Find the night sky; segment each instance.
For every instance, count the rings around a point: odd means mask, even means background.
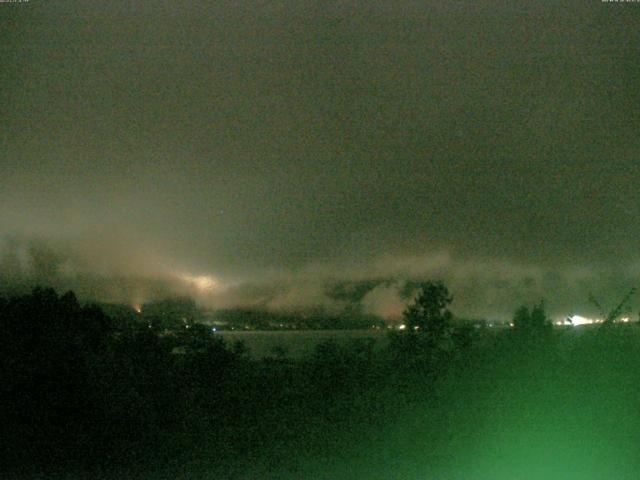
[[[367,312],[391,317],[403,311],[407,281],[443,279],[454,295],[453,312],[463,316],[508,318],[519,304],[545,299],[552,315],[595,314],[587,298],[590,291],[606,306],[613,306],[640,278],[640,3],[579,2],[247,1],[171,1],[101,2],[34,0],[0,4],[0,282],[6,291],[42,283],[76,290],[81,298],[138,303],[170,293],[191,293],[204,305],[216,307],[251,305],[280,309],[322,307],[335,312],[355,301]],[[336,284],[348,295],[335,296]],[[634,298],[634,318],[640,298]]]

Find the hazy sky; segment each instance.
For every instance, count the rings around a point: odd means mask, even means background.
[[[640,279],[640,4],[604,3],[598,0],[576,2],[294,1],[168,1],[104,2],[31,0],[26,3],[0,3],[0,250],[0,278],[6,284],[44,282],[77,290],[86,297],[137,302],[166,291],[199,291],[198,300],[213,306],[253,304],[276,308],[316,306],[339,309],[345,304],[331,293],[336,285],[370,285],[353,295],[366,311],[388,315],[402,311],[401,292],[407,281],[428,278],[445,279],[454,295],[453,311],[466,315],[509,315],[518,304],[544,297],[554,314],[592,312],[586,297],[591,291],[609,306]]]

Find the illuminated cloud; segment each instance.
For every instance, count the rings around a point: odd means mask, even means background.
[[[383,318],[394,319],[400,318],[407,304],[407,299],[403,299],[400,294],[400,285],[394,283],[390,285],[380,285],[375,287],[364,296],[361,302],[363,310],[366,313],[375,315]]]
[[[192,275],[184,273],[181,273],[177,275],[180,280],[184,282],[188,285],[193,287],[200,292],[206,292],[215,290],[220,288],[219,282],[210,275]]]

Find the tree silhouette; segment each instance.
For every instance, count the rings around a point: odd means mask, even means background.
[[[436,343],[445,336],[450,327],[452,315],[448,308],[453,299],[445,285],[441,282],[436,282],[428,281],[423,284],[419,293],[403,313],[406,327],[410,332],[418,332],[423,333],[426,337]]]
[[[530,309],[525,305],[518,308],[515,313],[513,319],[513,325],[514,331],[519,337],[534,338],[540,338],[548,336],[551,332],[552,328],[552,324],[545,311],[544,302],[541,301]]]

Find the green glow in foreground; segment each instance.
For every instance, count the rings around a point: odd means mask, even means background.
[[[411,406],[399,403],[396,416],[380,429],[373,430],[374,441],[363,434],[357,445],[351,444],[320,464],[318,457],[310,458],[301,469],[307,478],[357,479],[460,480],[582,480],[637,479],[640,471],[640,400],[634,380],[637,376],[634,361],[636,349],[622,343],[587,345],[584,351],[567,349],[559,358],[556,354],[515,355],[495,365],[477,367],[474,371],[443,383],[438,391],[426,391],[419,401]]]

